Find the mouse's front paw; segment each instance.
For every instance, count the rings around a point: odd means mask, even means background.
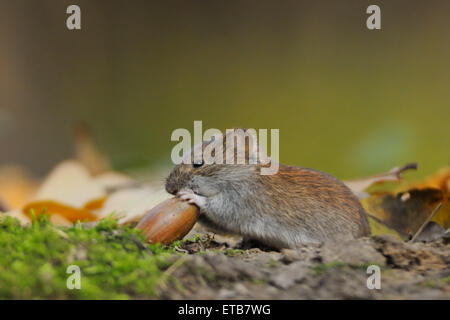
[[[197,205],[200,208],[204,207],[206,203],[206,197],[201,196],[194,193],[192,190],[188,189],[183,189],[177,193],[177,195],[180,199],[188,202],[188,203]]]

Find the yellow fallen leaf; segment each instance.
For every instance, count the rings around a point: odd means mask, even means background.
[[[450,165],[439,170],[434,174],[421,181],[410,183],[405,186],[401,186],[397,191],[404,191],[410,189],[424,189],[429,188],[438,189],[442,191],[443,193],[448,195],[450,192]]]
[[[50,216],[57,215],[61,216],[71,222],[82,221],[94,221],[98,219],[94,214],[89,211],[85,209],[79,209],[72,207],[53,201],[46,200],[48,201],[41,201],[33,202],[27,205],[23,208],[23,212],[30,218],[32,209],[38,217],[43,211]]]
[[[371,235],[378,235],[389,234],[400,240],[402,240],[402,238],[396,231],[392,229],[380,222],[375,219],[374,217],[368,216],[370,231],[371,231]]]
[[[83,210],[92,211],[98,210],[102,208],[107,198],[106,196],[101,198],[92,200],[87,203],[83,206]]]

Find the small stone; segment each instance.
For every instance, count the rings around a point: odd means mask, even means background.
[[[234,290],[241,295],[247,295],[249,292],[247,288],[241,283],[240,284],[239,282],[234,284]]]
[[[307,274],[308,270],[307,266],[304,262],[300,261],[295,262],[282,268],[277,272],[272,275],[269,280],[271,284],[282,289],[287,289],[294,285],[295,283],[299,282],[305,278]]]
[[[301,259],[301,254],[297,250],[291,249],[282,249],[281,254],[282,252],[282,261],[286,263],[291,263],[295,261],[297,261]]]
[[[223,288],[219,290],[218,294],[218,298],[219,300],[224,299],[230,299],[235,297],[236,295],[236,291]]]
[[[436,223],[432,221],[426,225],[422,231],[418,236],[415,241],[420,242],[430,242],[435,241],[440,239],[444,236],[446,232],[445,228],[444,228],[437,223]]]
[[[317,257],[320,246],[319,244],[310,244],[294,249],[282,249],[281,251],[281,255],[282,255],[280,260],[284,263],[288,264],[293,262],[296,261],[302,260],[303,261],[310,261]]]
[[[367,264],[375,264],[379,266],[384,266],[386,262],[384,256],[375,249],[372,243],[364,239],[359,239],[355,240],[351,240],[344,243],[326,242],[322,248],[321,254],[323,263],[327,263],[339,261],[354,266],[359,266]]]

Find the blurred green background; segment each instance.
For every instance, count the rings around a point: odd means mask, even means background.
[[[224,129],[239,126],[251,128],[280,128],[280,162],[317,168],[345,179],[383,171],[410,161],[418,161],[420,170],[411,176],[417,177],[429,174],[450,162],[450,1],[377,1],[381,8],[382,30],[372,32],[366,28],[366,9],[373,1],[137,1],[66,1],[0,0],[0,164],[11,163],[23,164],[39,175],[46,173],[55,163],[73,155],[73,126],[81,120],[90,125],[97,144],[110,158],[116,169],[131,169],[170,164],[171,132],[180,127],[193,130],[193,120],[203,120],[203,127]],[[74,2],[82,8],[82,31],[69,31],[66,27],[66,7]]]

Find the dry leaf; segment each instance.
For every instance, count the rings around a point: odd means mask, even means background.
[[[91,131],[88,125],[84,123],[79,123],[75,128],[75,149],[76,159],[86,167],[90,173],[95,176],[111,170],[110,164],[106,156],[99,151],[97,146],[92,138]]]
[[[51,217],[54,215],[58,215],[66,219],[62,222],[70,221],[68,222],[85,221],[93,221],[97,220],[97,216],[88,210],[84,209],[85,208],[80,209],[65,205],[61,203],[54,201],[41,201],[33,202],[27,205],[23,209],[23,211],[30,219],[32,210],[34,211],[37,216],[44,212]],[[61,222],[61,220],[56,220],[56,222]]]
[[[409,189],[423,189],[430,188],[437,189],[441,190],[444,194],[450,194],[450,166],[446,166],[448,167],[441,168],[438,172],[422,181],[415,182],[407,185],[406,188]],[[401,187],[403,188],[397,191],[404,191],[406,187]]]
[[[389,181],[400,181],[402,178],[401,174],[407,170],[413,169],[417,169],[417,163],[410,163],[400,167],[396,167],[387,172],[367,177],[350,180],[342,181],[360,198],[364,197],[368,195],[365,191],[368,187],[374,184]]]
[[[34,202],[41,201],[52,201],[60,203],[64,205],[76,208],[82,208],[85,204],[92,200],[102,198],[106,196],[106,192],[102,186],[95,183],[90,174],[83,165],[76,161],[69,160],[61,163],[55,167],[44,181],[37,192],[32,201]]]
[[[388,234],[393,236],[397,239],[402,240],[402,237],[394,229],[390,228],[380,221],[373,217],[369,215],[368,218],[371,235],[381,235]]]
[[[171,196],[162,188],[157,188],[140,184],[129,177],[116,172],[109,172],[93,177],[83,165],[76,161],[70,160],[61,163],[55,167],[44,181],[31,202],[22,207],[22,216],[15,212],[11,213],[18,217],[23,222],[24,218],[29,222],[31,218],[31,209],[38,215],[44,212],[50,216],[50,220],[57,225],[66,225],[78,221],[95,221],[113,213],[119,218],[119,223],[127,223],[138,220],[150,209]]]
[[[140,219],[146,212],[162,202],[172,197],[173,196],[169,194],[162,188],[158,189],[142,186],[138,188],[121,189],[113,193],[108,197],[103,206],[98,212],[98,217],[101,218],[107,216],[113,212],[120,218],[118,222],[122,224],[127,223],[131,223]]]
[[[432,176],[421,181],[401,186],[394,192],[378,192],[371,195],[367,198],[360,200],[368,213],[390,228],[394,229],[405,239],[416,232],[428,218],[438,204],[442,202],[442,206],[431,221],[437,223],[442,227],[446,229],[450,228],[450,208],[449,197],[450,169],[447,167],[440,170]]]

